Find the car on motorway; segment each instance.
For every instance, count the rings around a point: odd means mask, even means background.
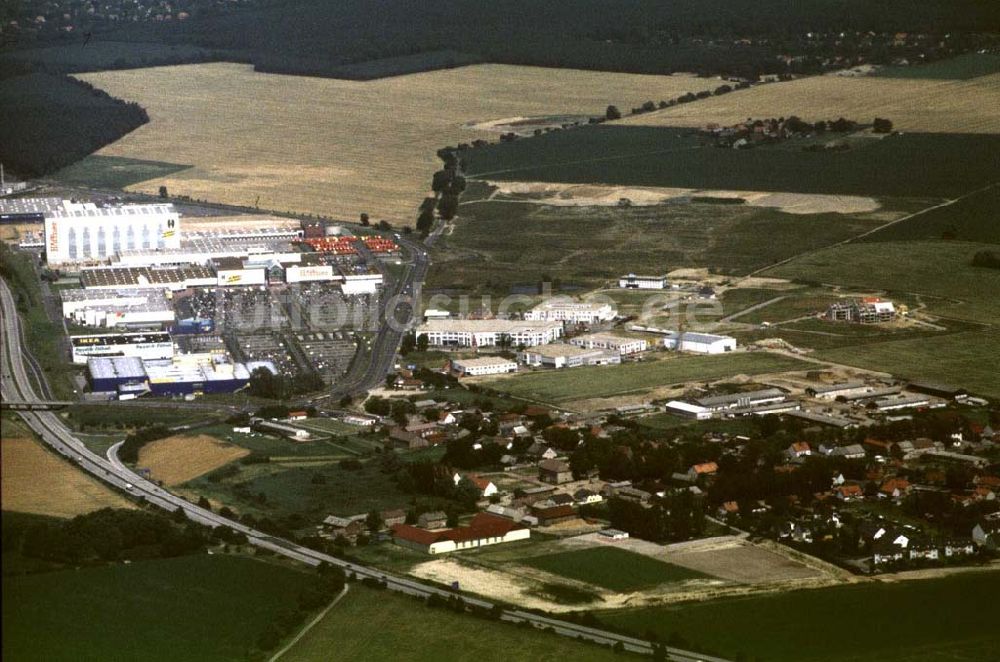
[[[125,486],[124,486],[126,490],[132,490],[134,486],[130,483],[125,483]]]

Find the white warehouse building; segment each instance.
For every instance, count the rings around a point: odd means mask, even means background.
[[[652,289],[661,290],[667,288],[667,280],[666,276],[643,276],[630,273],[619,278],[619,288],[624,289]]]
[[[473,347],[497,346],[504,337],[509,341],[510,347],[540,345],[552,342],[563,335],[561,322],[505,320],[492,319],[482,320],[433,319],[418,327],[416,331],[417,336],[427,334],[429,345],[438,346]]]
[[[710,354],[719,354],[735,350],[737,345],[737,339],[727,336],[691,332],[687,332],[679,336],[675,333],[669,334],[663,340],[663,344],[667,349]]]
[[[644,339],[623,337],[605,333],[586,334],[572,338],[569,342],[574,345],[588,349],[605,349],[618,351],[620,355],[627,356],[648,350],[648,342]]]
[[[46,258],[49,265],[92,263],[108,260],[124,250],[157,250],[176,249],[180,247],[180,217],[171,204],[122,205],[102,207],[92,203],[77,203],[64,200],[60,208],[45,212],[44,226]]]
[[[525,313],[524,319],[535,321],[559,321],[573,323],[593,323],[612,320],[617,314],[617,310],[609,303],[574,301],[563,298],[556,298],[544,301]]]

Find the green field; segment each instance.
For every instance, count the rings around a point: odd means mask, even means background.
[[[737,374],[756,374],[802,370],[808,369],[812,365],[794,359],[763,353],[738,353],[721,356],[675,356],[639,363],[631,363],[618,366],[582,367],[554,370],[495,380],[486,383],[492,388],[520,398],[554,403],[640,392],[657,387],[695,381],[709,381]]]
[[[977,268],[970,264],[973,255],[980,250],[994,248],[990,245],[955,241],[888,241],[852,243],[809,254],[767,272],[768,276],[795,278],[867,289],[913,293],[922,295],[931,313],[982,323],[1000,322],[1000,270]]]
[[[843,215],[837,214],[794,215],[768,208],[739,205],[679,204],[626,207],[568,207],[519,202],[492,201],[462,205],[452,233],[442,236],[435,248],[435,266],[429,274],[428,289],[449,290],[458,287],[500,294],[536,292],[535,285],[544,278],[560,280],[563,290],[600,287],[626,273],[661,273],[680,267],[714,267],[722,273],[743,274],[809,250],[818,249],[876,228],[886,222],[880,214]]]
[[[735,320],[743,323],[758,324],[764,322],[774,323],[797,319],[824,311],[831,304],[841,299],[833,294],[816,291],[798,292],[793,291],[781,293],[777,295],[783,298],[739,317]]]
[[[522,564],[554,574],[619,592],[629,592],[667,583],[707,578],[704,574],[621,549],[608,547],[598,547],[538,556],[525,559]]]
[[[983,76],[1000,73],[1000,55],[992,54],[969,53],[952,58],[924,65],[912,66],[887,67],[877,71],[874,75],[880,77],[901,78],[965,80]]]
[[[788,143],[748,150],[720,149],[703,145],[693,131],[668,127],[645,127],[600,125],[569,131],[561,131],[466,152],[469,174],[478,179],[578,183],[596,183],[638,186],[666,186],[707,189],[798,192],[887,197],[920,197],[953,198],[996,181],[1000,170],[995,154],[1000,153],[1000,135],[940,134],[904,134],[870,141],[844,152],[805,152]]]
[[[601,614],[601,620],[639,634],[652,630],[664,641],[674,633],[732,659],[742,654],[749,659],[796,662],[859,662],[873,660],[883,662],[983,662],[996,659],[1000,646],[1000,605],[995,598],[1000,592],[1000,572],[970,573],[945,578],[886,583],[876,583],[797,591],[757,597],[672,606],[620,610]]]
[[[296,609],[297,593],[314,582],[314,575],[243,557],[204,555],[3,578],[3,656],[6,660],[87,661],[129,660],[244,661],[261,630],[283,612]]]
[[[440,660],[476,662],[510,660],[529,660],[533,662],[561,662],[569,659],[582,662],[624,659],[605,648],[530,629],[497,622],[486,621],[448,611],[427,608],[414,599],[353,584],[348,594],[282,658],[282,662],[311,662],[373,660],[393,660],[397,662],[436,662]]]
[[[905,328],[887,327],[876,325],[859,325],[847,323],[835,323],[813,318],[769,328],[749,331],[736,331],[731,334],[745,344],[766,338],[781,337],[797,347],[819,350],[836,349],[881,343],[928,338],[942,338],[952,333],[961,333],[971,329],[982,330],[980,326],[956,321],[948,321],[948,331],[937,331],[924,327],[913,326]]]
[[[815,354],[817,358],[890,372],[904,379],[932,381],[965,387],[972,392],[994,398],[1000,399],[1000,377],[998,377],[996,357],[1000,356],[1000,328],[990,330],[905,340],[875,343],[820,351]]]
[[[377,461],[365,462],[360,470],[343,469],[337,461],[324,461],[307,466],[296,466],[290,462],[245,465],[233,464],[184,484],[183,489],[214,499],[242,513],[250,512],[259,516],[277,517],[299,514],[316,523],[331,514],[344,516],[367,513],[374,509],[406,508],[411,501],[413,495],[401,491],[390,474],[383,473]]]
[[[77,162],[54,173],[52,177],[62,183],[72,186],[121,189],[143,181],[164,177],[187,169],[191,166],[160,162],[92,154]]]
[[[992,187],[968,196],[950,205],[928,211],[904,222],[899,223],[869,235],[862,241],[888,241],[944,239],[995,244],[1000,243],[1000,225],[997,221],[997,214],[1000,209],[1000,183]]]

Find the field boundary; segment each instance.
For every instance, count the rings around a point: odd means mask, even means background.
[[[271,657],[268,662],[275,662],[285,654],[289,650],[297,644],[299,640],[324,618],[341,600],[349,592],[349,584],[345,583],[340,593],[313,619],[300,630],[293,639]]]

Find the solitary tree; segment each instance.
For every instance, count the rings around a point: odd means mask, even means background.
[[[617,107],[613,105],[609,105],[606,110],[606,114],[605,116],[607,120],[616,120],[621,118],[621,113]]]

